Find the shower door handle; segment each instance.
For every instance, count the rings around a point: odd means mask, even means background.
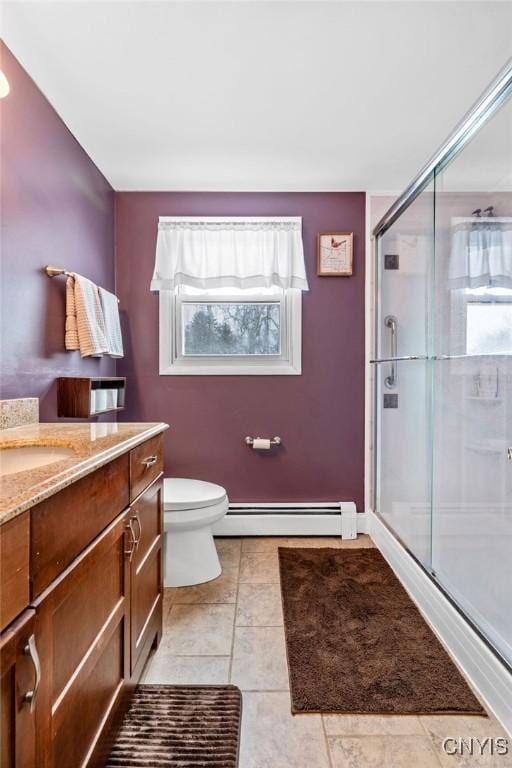
[[[396,387],[397,379],[397,369],[395,360],[393,359],[397,357],[398,346],[397,333],[397,318],[392,315],[387,315],[384,320],[384,325],[390,329],[391,335],[390,357],[392,358],[390,375],[385,378],[385,386],[388,388],[392,388]]]

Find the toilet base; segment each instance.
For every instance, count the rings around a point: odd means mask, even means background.
[[[221,574],[222,570],[212,533],[211,526],[207,526],[190,530],[179,530],[173,529],[165,531],[164,562],[164,587],[173,587],[190,586],[210,581],[216,578]]]

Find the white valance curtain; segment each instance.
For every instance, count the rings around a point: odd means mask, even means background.
[[[483,221],[474,220],[470,222],[464,221],[455,225],[453,230],[449,268],[450,284],[452,288],[468,288],[495,287],[512,288],[512,219],[497,221],[488,218]]]
[[[302,239],[302,217],[271,218],[253,217],[159,217],[155,266],[150,290],[172,290],[179,286],[187,286],[204,289],[224,287],[249,288],[277,287],[308,290]]]

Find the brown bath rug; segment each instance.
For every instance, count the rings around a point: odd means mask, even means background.
[[[286,642],[293,713],[316,712],[367,714],[485,714],[480,704],[378,549],[321,549],[279,548],[279,556]]]
[[[106,764],[106,768],[195,768],[199,766],[206,768],[237,768],[238,758],[241,712],[241,692],[236,686],[180,686],[147,684],[136,688]]]

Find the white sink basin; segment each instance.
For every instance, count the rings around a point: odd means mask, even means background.
[[[69,448],[57,446],[23,446],[19,447],[5,448],[0,449],[0,476],[8,475],[37,468],[75,456],[75,452]]]

